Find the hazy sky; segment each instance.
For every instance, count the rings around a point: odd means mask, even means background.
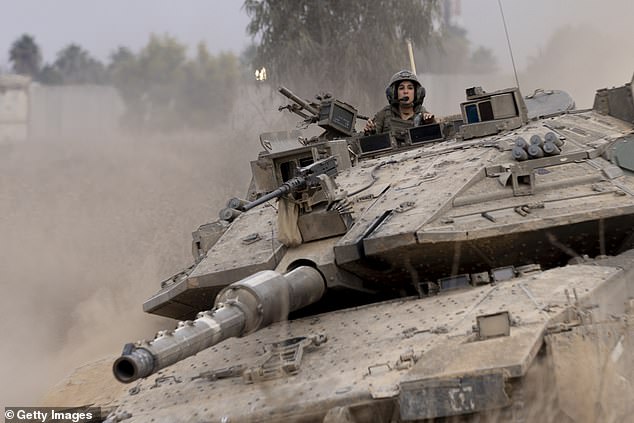
[[[627,0],[502,0],[503,7],[517,67],[523,67],[527,64],[528,58],[537,56],[554,32],[563,26],[581,26],[589,25],[608,36],[621,37],[624,43],[621,47],[624,55],[632,55],[634,51],[632,40],[632,20],[634,16],[634,1]],[[493,48],[501,67],[511,69],[511,63],[497,0],[462,0],[462,21],[473,43]],[[606,46],[606,48],[619,48],[619,46]]]
[[[249,20],[242,8],[242,0],[223,1],[217,0],[190,0],[183,2],[164,0],[115,0],[101,1],[79,0],[0,0],[2,15],[0,19],[0,65],[7,66],[9,49],[12,42],[23,33],[33,34],[42,49],[45,61],[52,61],[59,50],[71,42],[76,42],[104,62],[115,47],[125,45],[137,50],[147,42],[150,33],[168,33],[192,47],[202,39],[206,42],[211,52],[228,51],[240,52],[251,41],[245,29]],[[589,23],[610,34],[617,34],[630,26],[634,10],[634,2],[626,0],[599,1],[595,0],[502,0],[517,63],[522,68],[529,57],[537,55],[554,31],[562,25],[577,25]],[[502,69],[511,68],[497,0],[461,0],[462,15],[461,21],[474,45],[482,45],[492,48]]]
[[[107,60],[108,56],[117,46],[124,45],[136,50],[146,44],[151,33],[168,33],[187,45],[194,46],[200,41],[205,41],[213,54],[223,50],[240,52],[250,41],[245,29],[249,19],[242,9],[242,1],[190,0],[183,2],[164,0],[111,0],[105,1],[83,0],[0,0],[1,9],[0,26],[0,63],[6,64],[11,43],[23,33],[32,34],[42,49],[45,61],[52,61],[59,50],[72,42],[79,44],[101,60]]]

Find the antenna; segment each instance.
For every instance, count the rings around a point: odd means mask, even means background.
[[[506,36],[506,38],[511,59],[515,78],[518,89],[520,86],[517,74],[516,67],[512,51],[511,44],[505,19],[501,2],[501,0],[498,0],[499,7],[502,18]]]
[[[414,58],[412,43],[410,39],[407,39],[406,41],[408,49],[410,63],[411,69],[414,75],[417,75],[416,67],[415,63]]]

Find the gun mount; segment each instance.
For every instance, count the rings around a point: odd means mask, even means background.
[[[304,119],[305,124],[316,123],[326,131],[318,138],[330,140],[340,137],[351,137],[355,132],[356,118],[368,120],[368,117],[358,114],[357,110],[352,106],[339,100],[333,99],[330,94],[323,94],[316,97],[320,102],[311,104],[307,101],[300,98],[287,88],[283,86],[278,89],[280,93],[293,102],[293,104],[281,107],[279,110],[288,110],[296,114]],[[305,110],[308,114],[304,113]]]
[[[319,160],[304,167],[298,168],[295,173],[299,176],[293,177],[284,182],[281,186],[251,202],[245,202],[238,199],[233,199],[229,200],[227,208],[221,210],[219,217],[223,219],[231,221],[241,212],[245,212],[269,201],[284,196],[295,199],[298,197],[305,199],[301,202],[310,208],[308,200],[316,191],[325,186],[329,186],[326,178],[333,177],[337,174],[337,158],[332,156]],[[325,191],[331,191],[328,187]]]

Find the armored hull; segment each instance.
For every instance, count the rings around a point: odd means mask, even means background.
[[[634,258],[632,251],[614,258],[561,267],[497,283],[425,298],[407,297],[275,324],[245,337],[229,339],[138,382],[101,399],[113,413],[109,421],[152,422],[368,422],[409,421],[454,416],[470,421],[478,416],[496,421],[626,421],[633,411],[631,401],[622,401],[634,394],[632,349],[634,338],[631,322],[634,303],[622,301],[633,296]],[[74,378],[83,384],[65,384],[60,388],[77,400],[94,390],[104,396],[104,382],[84,378],[88,369],[80,369]],[[504,316],[510,315],[509,335],[487,338],[484,316]],[[284,353],[272,347],[284,340],[288,341]],[[318,346],[312,340],[322,337]]]

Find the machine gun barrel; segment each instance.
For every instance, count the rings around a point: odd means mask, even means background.
[[[278,89],[280,93],[294,102],[313,115],[316,116],[319,114],[318,110],[312,106],[307,102],[296,95],[287,88],[281,85]]]
[[[303,189],[306,185],[306,178],[302,177],[296,177],[287,181],[275,190],[270,192],[255,200],[244,205],[239,209],[242,211],[247,211],[264,203],[272,199],[280,197],[290,192],[297,190]]]
[[[266,202],[272,199],[280,197],[290,192],[295,192],[305,189],[310,185],[318,184],[318,180],[316,176],[324,174],[331,176],[337,175],[337,162],[335,157],[331,156],[317,161],[305,167],[298,170],[301,175],[290,179],[282,184],[279,188],[266,194],[261,197],[238,208],[239,211],[245,212]],[[220,218],[223,218],[222,213]]]
[[[113,363],[113,372],[116,379],[124,383],[129,383],[152,374],[163,368],[182,360],[231,337],[240,337],[265,327],[275,322],[287,319],[289,312],[302,308],[319,300],[325,291],[325,282],[320,272],[309,266],[300,266],[289,272],[284,274],[269,270],[256,273],[228,286],[216,296],[215,309],[199,313],[196,320],[180,322],[174,331],[160,331],[153,341],[125,345],[122,355]]]

